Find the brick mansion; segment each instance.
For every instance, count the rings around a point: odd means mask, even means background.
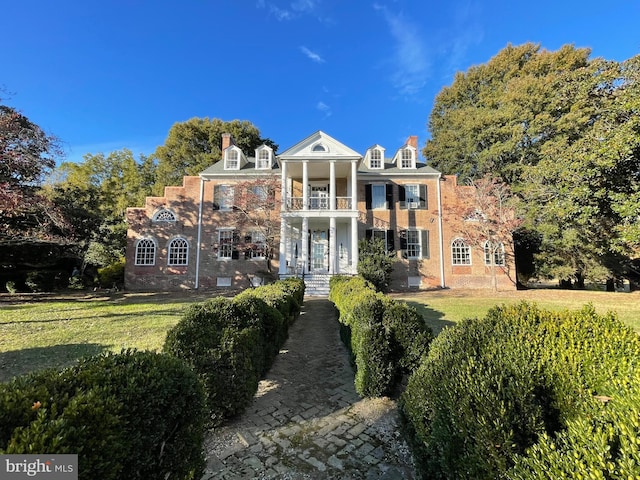
[[[515,268],[512,255],[505,255],[505,248],[511,252],[512,245],[501,245],[498,251],[470,246],[449,220],[460,200],[462,191],[471,187],[457,185],[456,176],[445,176],[419,160],[418,141],[414,135],[389,155],[384,147],[376,144],[361,154],[319,130],[278,155],[267,144],[256,148],[253,158],[246,156],[230,135],[223,135],[221,160],[195,176],[184,176],[182,185],[166,187],[162,197],[147,197],[144,208],[127,208],[128,233],[125,284],[128,290],[163,290],[241,288],[259,284],[265,280],[295,275],[304,277],[309,295],[327,293],[329,277],[336,274],[350,275],[357,273],[359,240],[380,237],[397,258],[392,275],[391,289],[395,291],[440,288],[491,288],[491,266],[497,270],[497,284],[499,289],[515,289]],[[253,189],[251,198],[242,193],[248,188]],[[258,221],[259,214],[265,217],[265,223]]]

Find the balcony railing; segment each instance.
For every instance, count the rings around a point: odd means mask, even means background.
[[[312,197],[307,199],[308,201],[308,210],[329,210],[330,199],[327,197]],[[286,202],[287,210],[296,211],[304,209],[303,197],[289,197]],[[352,206],[352,201],[351,197],[336,197],[336,210],[351,210]]]

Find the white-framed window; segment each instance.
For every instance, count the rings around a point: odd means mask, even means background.
[[[231,185],[218,185],[214,187],[214,208],[221,210],[231,210],[234,204],[235,188]]]
[[[405,191],[405,199],[407,203],[407,208],[412,209],[416,209],[420,207],[420,190],[419,185],[415,184],[410,185],[404,185]]]
[[[225,170],[239,170],[239,152],[233,148],[229,148],[225,153]]]
[[[162,209],[155,213],[155,214],[152,219],[153,222],[175,222],[176,218],[174,213],[167,209]]]
[[[421,258],[421,240],[420,231],[416,230],[408,230],[406,233],[407,258]]]
[[[235,229],[231,228],[224,229],[220,229],[218,232],[218,259],[232,259],[234,255],[235,245],[237,239]]]
[[[256,161],[256,169],[267,169],[271,167],[271,158],[270,151],[264,147],[263,149],[258,151],[258,155]]]
[[[312,147],[312,152],[328,152],[328,151],[327,147],[323,144],[322,143],[318,143]]]
[[[504,244],[501,242],[499,242],[496,247],[491,241],[486,241],[484,245],[484,253],[485,265],[505,266],[505,255]]]
[[[262,185],[255,185],[250,187],[251,194],[252,200],[263,202],[267,202],[269,195],[269,190],[266,186]]]
[[[386,184],[371,184],[371,209],[387,209],[386,196]]]
[[[408,148],[404,148],[401,152],[401,159],[400,168],[404,169],[415,168],[413,150]]]
[[[370,162],[369,167],[372,169],[381,169],[383,165],[382,160],[382,154],[380,150],[376,148],[370,151]]]
[[[430,253],[429,248],[429,231],[427,230],[413,228],[411,229],[402,229],[399,231],[400,241],[400,248],[402,251],[403,258],[412,259],[429,258]]]
[[[138,241],[136,245],[135,254],[135,265],[146,266],[151,266],[155,265],[156,245],[154,240],[147,238],[143,238]]]
[[[249,244],[246,257],[254,259],[262,259],[266,258],[266,240],[265,236],[262,232],[258,231],[253,231],[248,233],[245,237],[245,243]]]
[[[187,240],[183,238],[175,238],[169,243],[168,250],[168,265],[173,266],[188,265],[188,250],[189,248]]]
[[[471,254],[470,247],[460,238],[455,238],[451,245],[452,259],[452,265],[471,265]]]

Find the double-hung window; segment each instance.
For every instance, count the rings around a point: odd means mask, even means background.
[[[225,170],[239,170],[239,155],[238,151],[234,149],[231,149],[226,152],[225,166]]]
[[[370,168],[373,169],[381,169],[382,167],[382,158],[381,151],[377,149],[372,149],[370,155]]]
[[[259,169],[267,169],[271,166],[270,163],[270,154],[269,150],[265,149],[263,149],[258,152],[258,157],[256,161],[256,168]]]
[[[235,230],[230,228],[231,229],[223,229],[219,230],[218,235],[218,259],[232,259],[234,250],[235,238]]]
[[[414,165],[413,154],[412,150],[406,148],[402,150],[401,155],[401,163],[400,168],[405,169],[414,168]]]
[[[234,186],[230,185],[219,185],[215,187],[214,194],[214,208],[221,210],[230,210],[233,208],[235,191]]]
[[[245,243],[248,243],[249,249],[248,247],[246,258],[261,259],[266,258],[266,240],[265,236],[262,232],[258,231],[253,231],[246,235],[245,239]]]
[[[386,197],[386,185],[382,184],[372,184],[371,189],[372,198],[371,207],[373,209],[383,209],[387,208]]]

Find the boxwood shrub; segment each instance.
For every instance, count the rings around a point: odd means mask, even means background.
[[[638,414],[638,375],[640,363],[640,344],[637,335],[610,315],[597,315],[589,305],[580,311],[559,313],[539,310],[535,305],[524,304],[493,308],[483,320],[466,320],[440,334],[432,343],[428,355],[412,376],[401,401],[402,410],[408,421],[417,462],[425,478],[529,478],[579,478],[575,472],[589,472],[584,478],[638,478],[638,450],[628,447],[637,441],[640,422]]]
[[[290,281],[283,281],[246,291],[232,299],[219,297],[189,307],[179,322],[168,332],[164,346],[164,351],[185,361],[196,373],[205,387],[205,396],[211,426],[220,425],[223,421],[240,413],[249,404],[257,390],[259,380],[271,365],[287,336],[288,320],[299,312],[304,292],[304,283],[297,278]]]
[[[125,351],[120,354],[106,354],[82,360],[77,366],[63,370],[47,370],[16,378],[0,386],[0,453],[75,453],[79,459],[79,478],[127,479],[200,479],[204,465],[202,450],[205,413],[202,388],[197,378],[187,366],[175,358],[150,352]]]
[[[330,280],[330,298],[339,310],[339,319],[342,325],[341,336],[350,350],[356,368],[355,381],[356,391],[362,396],[370,397],[394,394],[402,383],[403,378],[414,370],[428,350],[433,335],[418,312],[404,303],[395,301],[376,291],[372,284],[360,277],[344,277],[336,276]]]

